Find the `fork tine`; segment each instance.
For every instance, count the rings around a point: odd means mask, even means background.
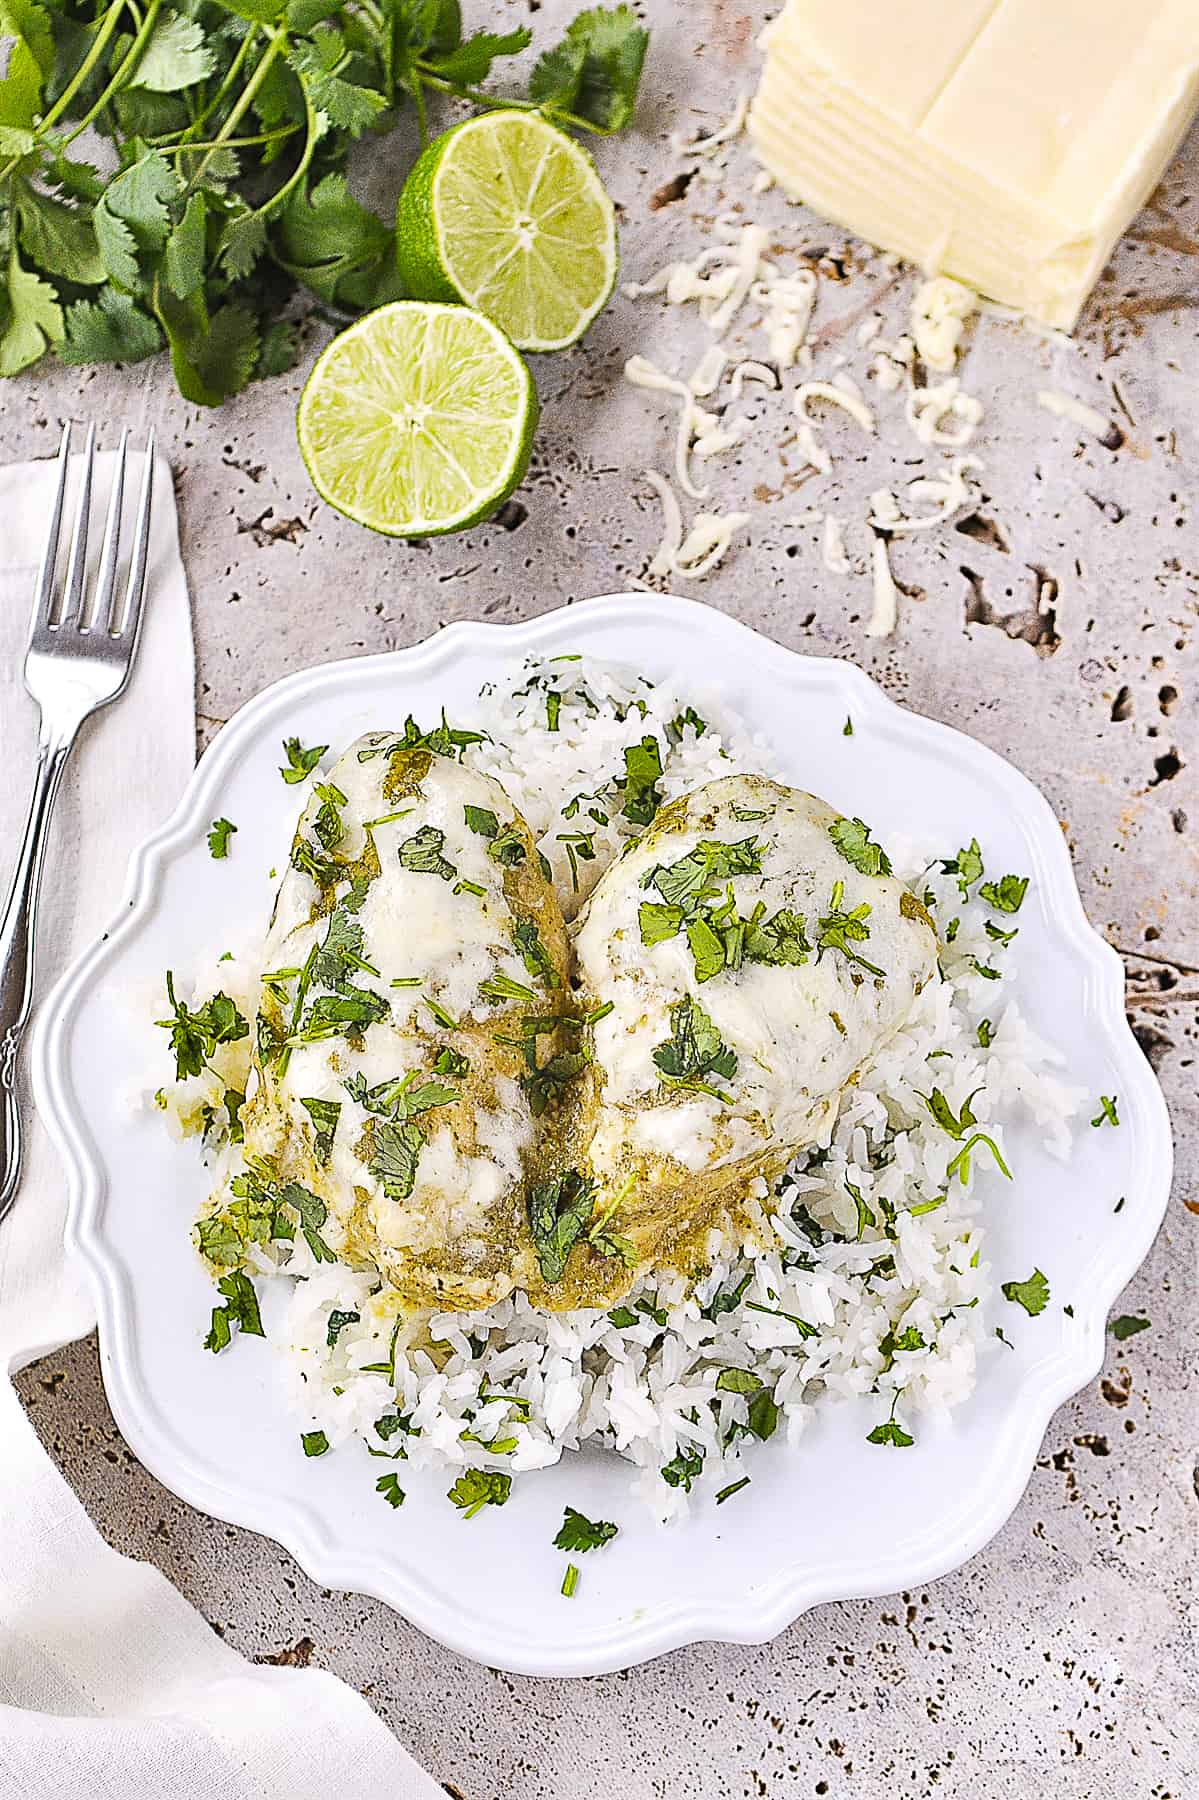
[[[69,420],[65,423],[58,459],[58,473],[54,503],[48,532],[38,572],[33,609],[32,630],[43,629],[48,625],[53,604],[54,578],[57,562],[62,514],[69,464],[69,456],[72,427]]]
[[[87,557],[88,529],[94,461],[95,425],[89,423],[83,456],[83,465],[81,485],[72,533],[65,594],[59,628],[65,628],[73,622],[80,624]]]
[[[113,479],[105,527],[95,598],[89,623],[104,632],[113,630],[112,605],[116,584],[127,451],[129,433],[126,427],[122,432]],[[81,629],[87,629],[88,625],[81,619]]]
[[[154,475],[155,433],[151,426],[145,453],[145,465],[138,501],[133,552],[121,621],[113,622],[113,636],[128,638],[130,664],[136,650],[143,610],[149,542]]]

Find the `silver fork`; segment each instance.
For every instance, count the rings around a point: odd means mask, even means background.
[[[95,427],[88,427],[61,604],[55,607],[56,567],[70,459],[71,425],[67,422],[59,455],[56,495],[38,576],[24,674],[25,686],[40,711],[39,745],[33,796],[0,933],[0,1220],[15,1198],[21,1169],[22,1135],[16,1087],[19,1046],[32,1006],[37,905],[50,821],[66,760],[85,719],[120,696],[127,685],[138,641],[143,609],[153,477],[154,435],[151,429],[137,507],[132,555],[123,598],[117,598],[128,431],[122,431],[94,590],[87,598],[87,555],[95,454]]]

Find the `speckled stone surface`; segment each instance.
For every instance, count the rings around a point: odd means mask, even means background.
[[[763,1648],[700,1645],[625,1675],[564,1684],[507,1677],[444,1652],[377,1603],[319,1590],[270,1542],[202,1517],[164,1491],[126,1450],[109,1416],[91,1340],[42,1361],[19,1380],[37,1430],[104,1534],[124,1552],[153,1561],[249,1657],[324,1665],[361,1689],[429,1769],[470,1800],[582,1800],[582,1796],[1020,1796],[1184,1798],[1199,1787],[1196,1364],[1199,1126],[1195,1071],[1199,960],[1198,538],[1199,136],[1193,136],[1105,275],[1071,348],[988,318],[975,331],[964,384],[985,402],[980,505],[954,526],[895,547],[902,621],[891,641],[865,639],[864,497],[919,472],[919,447],[893,407],[877,440],[832,427],[833,476],[802,478],[780,405],[753,404],[760,428],[722,467],[719,501],[753,510],[747,536],[716,575],[688,590],[804,652],[851,656],[905,704],[973,732],[1040,783],[1065,826],[1089,914],[1126,958],[1130,1018],[1166,1089],[1178,1140],[1178,1180],[1161,1236],[1122,1304],[1151,1318],[1152,1329],[1110,1348],[1102,1377],[1055,1416],[1026,1495],[1006,1528],[969,1567],[926,1590],[820,1608]],[[174,466],[195,608],[201,742],[266,682],[312,661],[409,644],[453,618],[514,619],[641,581],[659,526],[641,468],[670,466],[669,412],[621,383],[621,363],[635,348],[685,372],[705,341],[699,322],[618,297],[582,347],[537,366],[544,411],[533,470],[502,522],[441,543],[404,546],[368,536],[321,506],[305,480],[291,425],[303,368],[211,414],[180,403],[160,362],[123,372],[46,369],[3,388],[0,455],[50,453],[65,415],[154,421]],[[622,213],[626,275],[641,278],[671,254],[694,255],[730,204],[770,225],[775,243],[810,252],[821,284],[814,336],[823,373],[840,354],[860,377],[869,362],[856,328],[877,306],[888,336],[903,328],[912,282],[775,195],[751,196],[743,151],[720,184],[675,182],[668,133],[713,126],[753,78],[756,8],[660,3],[640,132],[598,154]],[[1116,422],[1114,450],[1037,408],[1044,386],[1073,393]],[[853,573],[826,571],[807,507],[832,507],[847,525]],[[395,165],[378,155],[363,177],[380,197],[395,189]],[[532,22],[548,32],[566,8],[548,0]],[[312,321],[303,367],[325,328]]]

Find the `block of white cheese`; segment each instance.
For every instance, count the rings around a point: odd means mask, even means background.
[[[790,0],[765,35],[766,65],[748,122],[756,153],[781,186],[810,206],[869,241],[1054,326],[1070,329],[1120,234],[1158,181],[1199,103],[1199,4],[1191,0],[951,0]]]

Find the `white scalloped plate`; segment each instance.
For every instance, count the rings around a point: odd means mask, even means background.
[[[913,1588],[959,1565],[997,1533],[1021,1496],[1051,1413],[1101,1367],[1107,1309],[1147,1252],[1168,1201],[1172,1144],[1162,1095],[1124,1020],[1121,962],[1086,922],[1059,827],[1040,793],[1010,765],[966,736],[900,709],[853,665],[794,655],[704,605],[632,595],[597,599],[518,626],[456,624],[415,648],[299,672],[247,704],[204,755],[173,818],[133,857],[126,904],[109,934],[63,980],[45,1007],[35,1053],[36,1096],[70,1172],[69,1246],[85,1260],[95,1287],[105,1385],[120,1430],[147,1468],[187,1502],[280,1541],[319,1583],[377,1596],[457,1651],[516,1672],[576,1676],[621,1668],[695,1640],[765,1641],[819,1601]],[[244,1339],[218,1360],[200,1346],[212,1292],[188,1238],[206,1178],[193,1149],[173,1143],[153,1116],[131,1114],[125,1099],[163,1050],[149,1024],[168,964],[182,970],[215,944],[246,942],[271,904],[270,866],[284,866],[296,805],[276,773],[283,736],[341,746],[363,730],[446,709],[459,717],[502,662],[570,649],[596,654],[718,694],[771,738],[787,776],[875,827],[954,847],[976,833],[991,864],[1033,875],[1012,955],[1021,1003],[1034,1026],[1066,1052],[1070,1075],[1090,1092],[1119,1094],[1120,1129],[1083,1130],[1064,1169],[1020,1131],[1011,1139],[1017,1181],[987,1185],[989,1253],[996,1280],[1046,1271],[1054,1303],[1036,1320],[1000,1302],[1013,1348],[982,1357],[977,1391],[947,1428],[922,1427],[916,1448],[899,1453],[864,1443],[876,1409],[829,1405],[798,1447],[771,1446],[755,1458],[752,1485],[719,1511],[708,1501],[687,1523],[663,1530],[641,1515],[617,1458],[587,1455],[516,1483],[510,1503],[466,1522],[445,1502],[446,1477],[406,1471],[407,1504],[395,1512],[373,1491],[378,1467],[358,1444],[309,1462],[281,1402],[269,1344]],[[551,1542],[566,1503],[622,1523],[618,1541],[586,1561],[575,1598],[559,1596],[563,1559]],[[228,862],[210,860],[204,833],[222,813],[240,826]]]

